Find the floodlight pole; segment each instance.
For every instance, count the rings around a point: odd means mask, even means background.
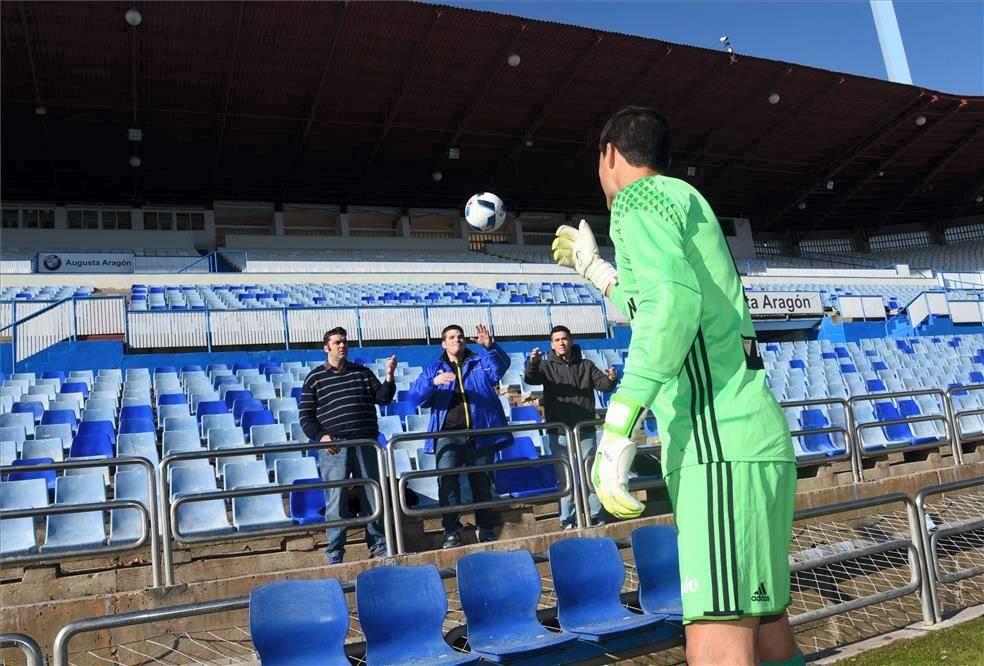
[[[888,77],[890,81],[912,85],[912,80],[892,0],[869,0]]]

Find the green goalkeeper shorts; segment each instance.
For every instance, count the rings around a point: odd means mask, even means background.
[[[796,464],[787,462],[721,462],[681,467],[665,477],[678,531],[678,545],[683,617],[685,623],[701,620],[734,620],[752,616],[767,616],[781,613],[790,604],[790,571],[788,557],[791,538],[796,486]]]

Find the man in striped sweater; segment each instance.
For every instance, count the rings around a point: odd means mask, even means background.
[[[344,328],[337,327],[324,334],[324,347],[327,357],[325,364],[311,371],[304,381],[299,409],[299,420],[306,436],[312,441],[327,442],[358,439],[377,439],[379,433],[375,404],[388,404],[395,395],[394,373],[397,363],[394,355],[386,360],[386,381],[380,382],[371,369],[347,361],[347,334]],[[319,451],[319,465],[323,480],[334,481],[355,478],[369,478],[380,481],[376,455],[371,447],[331,447]],[[351,517],[348,492],[355,493],[359,503],[359,515],[368,516],[374,511],[371,493],[366,486],[356,486],[349,488],[326,489],[326,520],[331,521]],[[330,565],[342,562],[347,531],[345,527],[327,528],[328,545],[325,551]],[[387,550],[382,521],[373,521],[366,525],[366,539],[371,557],[384,556]]]

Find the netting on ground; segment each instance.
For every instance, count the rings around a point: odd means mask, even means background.
[[[202,618],[181,621],[183,630],[176,629],[178,622],[113,631],[113,643],[107,647],[72,652],[70,663],[79,666],[110,664],[124,666],[206,664],[210,666],[259,663],[248,634],[248,612],[236,611],[220,616],[229,622],[224,625]],[[910,584],[912,576],[909,550],[902,544],[880,553],[866,555],[797,572],[792,575],[792,603],[788,611],[792,617],[900,589]],[[906,512],[901,508],[895,512],[850,519],[796,523],[793,532],[790,561],[795,565],[911,537]],[[920,603],[915,593],[795,626],[796,640],[806,654],[815,653],[888,632],[923,620]],[[984,529],[944,538],[939,543],[940,569],[945,573],[984,565]],[[930,498],[927,508],[933,526],[939,528],[984,518],[984,494],[964,494]],[[939,586],[944,607],[951,610],[984,603],[984,576]],[[458,649],[467,649],[464,618],[454,578],[445,580],[449,603],[443,629]],[[671,665],[684,663],[683,649],[679,647],[618,663]],[[543,590],[538,609],[549,610],[556,607],[556,596],[548,565],[539,564]],[[360,644],[365,640],[355,612],[354,595],[348,594],[351,622],[347,642]],[[625,549],[626,577],[622,592],[633,593],[639,584],[629,549]],[[24,663],[18,651],[0,651],[0,666]]]

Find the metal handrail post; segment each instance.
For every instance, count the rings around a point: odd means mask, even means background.
[[[25,654],[26,666],[44,666],[45,661],[44,656],[37,642],[28,635],[19,633],[2,633],[0,636],[0,648],[13,647],[17,647]]]

